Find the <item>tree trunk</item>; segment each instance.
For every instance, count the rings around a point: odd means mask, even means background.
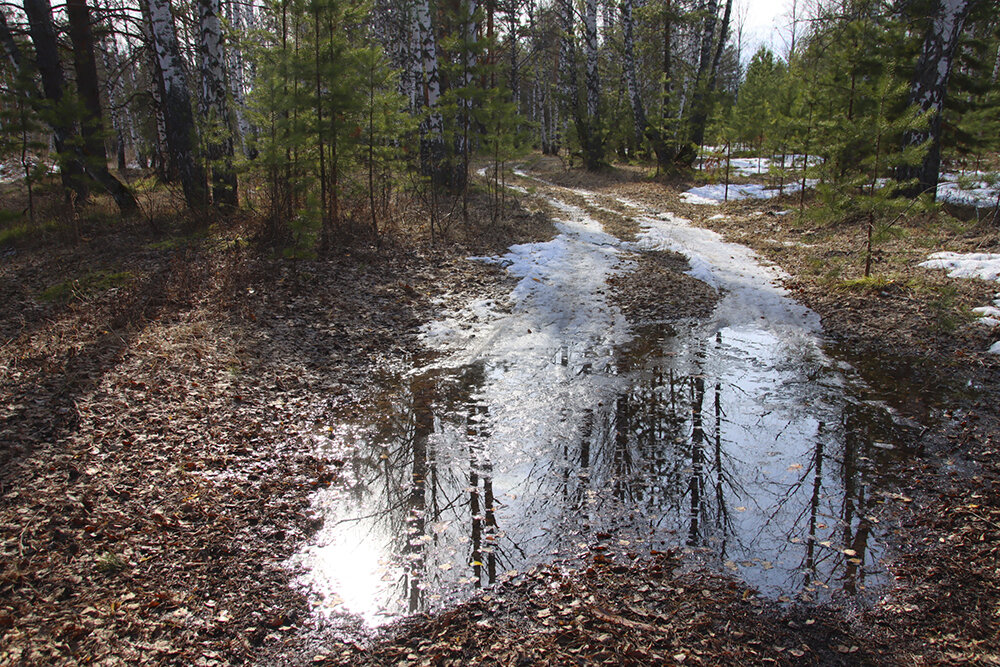
[[[647,120],[637,78],[634,50],[633,19],[633,0],[622,0],[621,10],[622,14],[622,25],[624,56],[624,66],[628,92],[633,115],[634,129],[637,144],[641,145],[646,134]]]
[[[156,52],[151,27],[151,21],[148,3],[144,0],[140,0],[139,5],[143,19],[140,24],[144,40],[148,46],[148,64],[152,79],[149,91],[153,101],[156,132],[156,141],[152,151],[151,159],[155,164],[158,176],[162,181],[169,182],[176,178],[177,170],[173,164],[168,147],[166,124],[164,114],[164,105],[163,78]]]
[[[208,193],[204,169],[198,159],[196,148],[196,131],[184,63],[182,59],[170,7],[169,0],[147,0],[150,31],[161,78],[163,95],[162,104],[166,133],[167,149],[179,175],[187,204],[191,209],[202,209],[208,206]]]
[[[600,114],[600,82],[598,65],[597,0],[586,0],[585,23],[586,71],[586,111],[585,132],[581,132],[581,140],[583,144],[585,165],[588,170],[598,170],[604,163],[602,128]]]
[[[201,104],[207,127],[206,152],[212,174],[212,195],[215,206],[221,209],[235,209],[238,205],[237,179],[233,166],[234,149],[232,127],[229,109],[224,64],[225,60],[219,0],[198,0],[201,46],[200,50],[202,83],[201,90]]]
[[[228,81],[233,103],[233,113],[241,152],[248,157],[256,157],[248,152],[247,138],[252,132],[247,116],[246,101],[246,62],[240,42],[231,39],[225,48],[229,75]],[[253,5],[235,0],[228,0],[224,7],[231,34],[242,35],[250,26],[254,25]]]
[[[564,112],[559,115],[563,120],[577,115],[576,109],[577,105],[575,94],[577,89],[576,82],[575,52],[574,41],[574,17],[572,0],[557,0],[560,33],[559,44],[558,76],[559,94],[558,107]],[[554,152],[558,152],[560,145],[565,137],[565,120],[561,124],[557,124],[554,140]]]
[[[717,0],[708,0],[706,8],[701,38],[699,58],[689,121],[690,133],[689,141],[679,151],[677,159],[685,164],[693,164],[698,152],[693,147],[700,147],[704,140],[705,128],[711,105],[711,86],[714,81],[714,73],[712,72],[713,54],[712,46],[714,42],[715,32],[717,22],[718,4]]]
[[[911,104],[918,105],[922,112],[930,115],[927,129],[911,130],[904,135],[904,145],[928,144],[927,151],[920,165],[899,168],[900,180],[917,179],[917,184],[906,191],[911,197],[926,191],[935,197],[940,168],[940,149],[942,112],[956,47],[966,18],[978,0],[938,0],[933,21],[926,35],[911,85],[910,96]]]
[[[20,71],[21,59],[20,50],[11,32],[4,13],[0,10],[0,42],[2,42],[8,58],[16,71]]]
[[[428,110],[428,115],[421,125],[421,159],[423,172],[438,183],[443,182],[444,172],[443,166],[444,158],[443,119],[438,108],[441,95],[440,80],[436,38],[433,30],[429,0],[416,0],[413,29],[417,36],[418,56],[421,67],[418,83],[421,104]]]
[[[107,96],[112,128],[115,135],[115,146],[117,157],[119,174],[124,174],[127,167],[126,150],[126,135],[131,139],[127,126],[128,121],[127,112],[119,108],[120,97],[116,88],[115,78],[112,74],[121,60],[115,46],[116,32],[110,21],[103,28],[108,31],[104,41],[101,45],[101,53],[104,69],[106,73],[104,84],[105,92]]]
[[[108,171],[107,156],[104,142],[102,112],[91,22],[90,10],[85,0],[67,0],[66,7],[69,23],[70,38],[73,45],[74,63],[79,94],[88,115],[81,123],[81,133],[83,137],[83,166],[86,173],[104,188],[112,196],[122,213],[127,214],[138,210],[138,205],[132,192]]]
[[[668,144],[668,134],[667,122],[671,117],[671,110],[673,86],[672,81],[672,71],[673,43],[672,38],[673,28],[671,0],[666,0],[663,7],[662,24],[662,47],[660,109],[659,126],[649,123],[647,116],[645,132],[650,141],[656,157],[659,168],[667,170],[673,167],[676,147]]]
[[[725,7],[720,31],[716,46],[711,68],[709,84],[709,88],[710,94],[715,88],[722,55],[729,37],[729,33],[733,0],[727,0]]]
[[[67,190],[75,192],[79,200],[85,200],[90,192],[83,176],[83,168],[76,155],[71,153],[70,141],[75,133],[73,123],[67,116],[67,110],[61,107],[64,90],[64,80],[58,54],[58,47],[55,30],[52,22],[51,7],[48,0],[25,0],[23,4],[29,23],[29,32],[36,51],[36,61],[39,74],[41,78],[44,97],[51,105],[44,113],[53,131],[53,137],[56,150],[59,155],[60,171],[63,184]]]

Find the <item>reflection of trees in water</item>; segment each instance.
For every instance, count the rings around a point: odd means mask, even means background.
[[[454,371],[434,371],[407,379],[401,399],[382,409],[391,416],[380,421],[354,462],[360,515],[392,540],[390,552],[403,566],[394,600],[412,612],[433,606],[433,594],[496,582],[498,571],[574,551],[583,534],[612,534],[655,549],[680,543],[710,550],[717,559],[781,556],[791,570],[787,588],[810,587],[817,579],[851,592],[864,583],[870,528],[865,516],[868,500],[865,466],[873,438],[892,439],[869,405],[847,400],[834,402],[824,388],[794,397],[793,405],[781,406],[790,422],[815,420],[811,447],[780,442],[784,437],[800,438],[806,427],[766,426],[760,401],[747,403],[746,389],[714,371],[713,357],[723,345],[721,332],[713,343],[685,350],[689,371],[678,371],[672,351],[661,348],[621,363],[618,372],[629,379],[626,388],[613,392],[589,375],[588,367],[571,368],[566,353],[556,359],[571,382],[595,382],[585,388],[591,404],[568,403],[552,417],[533,422],[534,433],[519,433],[538,442],[516,443],[496,424],[482,395],[492,375],[505,370],[477,364]],[[747,459],[746,443],[774,437],[774,450],[802,451],[801,468],[791,479],[763,477],[764,463]],[[757,505],[756,518],[729,509],[740,504]],[[827,542],[853,550],[854,556],[822,544]]]
[[[435,593],[453,585],[471,570],[469,582],[477,586],[495,583],[503,549],[498,541],[492,460],[483,444],[490,436],[488,407],[470,399],[484,383],[484,368],[481,364],[463,368],[457,375],[433,372],[409,378],[402,397],[389,407],[389,417],[381,422],[369,442],[369,449],[380,452],[378,468],[358,471],[360,520],[369,521],[392,539],[388,556],[399,554],[402,567],[399,596],[410,613],[429,608],[428,589]]]
[[[687,545],[696,546],[705,543],[706,535],[727,534],[727,489],[732,489],[732,476],[727,473],[728,455],[723,446],[723,418],[721,385],[716,383],[712,410],[705,411],[706,383],[704,374],[682,375],[673,370],[656,367],[617,399],[614,414],[613,452],[610,476],[614,497],[621,504],[640,508],[653,531],[663,528],[683,531]]]
[[[736,423],[727,418],[724,404],[727,395],[738,403],[744,388],[711,377],[709,358],[714,350],[703,348],[687,352],[694,371],[686,376],[662,368],[655,355],[646,351],[637,382],[615,402],[611,479],[616,501],[641,506],[652,528],[666,528],[666,541],[674,530],[688,546],[708,546],[721,563],[728,554],[772,568],[768,557],[782,557],[787,567],[803,574],[802,585],[787,581],[784,590],[823,585],[854,593],[862,586],[874,560],[869,548],[871,524],[864,516],[868,511],[870,466],[874,440],[899,441],[902,435],[883,409],[835,394],[816,377],[787,380],[788,387],[799,385],[786,404],[769,407],[759,403],[733,405]],[[802,451],[802,455],[787,461],[791,480],[773,462],[767,474],[757,462],[742,460],[754,439],[766,445],[771,437],[777,454]],[[741,503],[756,506],[757,517],[751,510],[734,523],[730,507]],[[774,408],[788,423],[768,426],[764,421]],[[803,450],[801,439],[805,434],[812,444]],[[834,419],[837,429],[825,427],[826,419]],[[724,342],[718,333],[715,350]],[[763,410],[757,420],[752,410]],[[816,431],[809,438],[808,424]]]

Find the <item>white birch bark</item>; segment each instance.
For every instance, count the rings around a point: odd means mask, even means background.
[[[414,16],[415,23],[414,30],[419,37],[419,53],[421,68],[422,106],[427,109],[427,115],[421,127],[422,142],[422,154],[425,172],[441,176],[438,172],[443,156],[443,119],[438,109],[441,93],[436,38],[433,30],[429,0],[416,0]]]
[[[624,60],[623,64],[625,71],[627,88],[633,115],[636,139],[640,145],[643,141],[647,124],[644,107],[640,92],[637,78],[634,48],[634,39],[633,0],[623,0],[621,5]]]
[[[147,0],[150,31],[163,87],[163,109],[167,138],[167,145],[175,167],[179,173],[188,205],[193,208],[203,208],[208,202],[204,172],[195,155],[195,129],[184,61],[181,56],[169,0]]]
[[[230,0],[224,4],[225,17],[230,28],[230,34],[240,36],[240,39],[229,40],[225,52],[227,64],[229,89],[232,99],[232,110],[238,133],[237,139],[242,153],[247,156],[247,138],[252,133],[247,116],[247,86],[246,63],[240,43],[246,32],[254,23],[252,3],[246,3],[239,0]]]
[[[116,71],[120,57],[114,44],[114,35],[112,31],[110,39],[102,40],[100,51],[105,72],[104,83],[105,93],[107,97],[112,126],[116,136],[119,154],[125,154],[126,136],[131,141],[131,134],[126,127],[128,120],[124,118],[126,114],[119,104],[120,97],[118,93],[117,77],[111,75]]]
[[[943,107],[945,93],[951,70],[954,51],[967,14],[973,3],[968,0],[941,0],[931,30],[924,43],[922,50],[912,93],[912,97],[922,110],[940,113]]]
[[[200,101],[203,115],[211,122],[225,124],[227,115],[226,104],[226,92],[223,39],[219,0],[199,0],[198,4],[200,25],[200,68],[201,76]]]
[[[220,0],[199,0],[201,93],[200,101],[208,133],[206,140],[207,152],[212,173],[213,199],[216,206],[235,207],[238,203],[236,178],[232,168],[233,148],[233,139],[228,106],[225,61],[225,52],[222,28]]]

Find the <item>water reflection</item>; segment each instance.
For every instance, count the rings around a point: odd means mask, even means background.
[[[882,577],[878,537],[869,518],[875,469],[902,450],[909,437],[885,410],[859,399],[843,374],[819,352],[817,315],[792,301],[776,283],[778,272],[760,265],[750,251],[666,213],[637,213],[643,232],[629,251],[676,249],[688,256],[692,273],[724,295],[708,321],[653,324],[633,331],[606,297],[608,276],[621,269],[622,244],[579,208],[551,198],[561,233],[551,241],[515,246],[500,261],[520,280],[504,311],[480,301],[428,328],[428,344],[441,354],[437,362],[407,373],[372,379],[378,393],[366,415],[340,418],[324,437],[334,457],[347,458],[344,478],[317,499],[326,521],[315,542],[300,554],[307,584],[322,600],[321,609],[360,615],[369,625],[419,610],[431,610],[533,564],[551,560],[636,559],[655,551],[680,549],[711,566],[733,573],[771,594],[813,598],[860,592]]]
[[[885,575],[878,562],[881,550],[869,519],[873,470],[898,452],[907,435],[884,410],[854,398],[840,375],[806,346],[796,350],[767,330],[733,326],[716,330],[690,323],[681,333],[660,325],[641,330],[606,363],[566,346],[543,352],[533,373],[554,375],[536,385],[524,384],[524,367],[489,358],[454,369],[431,368],[416,375],[378,379],[385,392],[370,414],[378,416],[333,435],[335,451],[349,446],[349,483],[325,492],[320,501],[327,520],[316,545],[305,554],[312,588],[324,597],[325,609],[361,614],[370,625],[410,612],[434,609],[475,588],[495,583],[504,573],[556,558],[638,558],[653,550],[682,549],[775,595],[796,595],[806,599],[859,592]],[[522,415],[530,404],[541,411]]]

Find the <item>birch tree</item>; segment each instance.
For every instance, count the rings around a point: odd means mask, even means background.
[[[418,50],[416,55],[419,66],[417,80],[418,102],[426,114],[421,126],[421,160],[423,172],[439,183],[444,179],[443,163],[445,155],[443,133],[443,119],[439,107],[441,95],[440,70],[438,61],[436,37],[433,30],[429,0],[415,0],[413,8],[413,23],[412,28]]]
[[[636,66],[634,32],[633,0],[622,0],[621,6],[623,43],[624,69],[628,94],[633,117],[634,129],[637,143],[641,144],[645,139],[647,124],[645,109],[640,89]]]
[[[165,124],[167,148],[171,162],[179,175],[186,202],[191,209],[203,209],[209,204],[205,173],[197,154],[196,131],[187,79],[186,69],[181,53],[169,0],[147,0],[150,33],[162,89],[162,110]]]
[[[220,15],[221,9],[219,0],[199,0],[201,76],[201,106],[205,121],[206,141],[206,154],[212,174],[212,195],[214,204],[221,208],[235,208],[238,204],[237,180],[233,165],[234,147],[232,127],[227,96],[224,47]]]
[[[227,63],[229,89],[232,97],[232,108],[239,144],[244,155],[252,157],[248,147],[247,138],[252,132],[247,115],[248,68],[242,39],[247,31],[254,25],[255,18],[254,5],[240,0],[228,0],[223,6],[230,32],[236,38],[228,40],[225,51]]]

